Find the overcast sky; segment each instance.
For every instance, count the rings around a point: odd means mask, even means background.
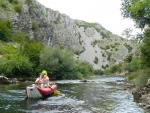
[[[38,1],[45,6],[51,9],[56,10],[69,16],[70,18],[75,19],[83,20],[87,22],[96,22],[100,24],[106,29],[110,31],[115,34],[121,35],[122,31],[126,29],[126,28],[130,28],[134,29],[134,24],[131,20],[127,19],[123,19],[123,18],[121,15],[121,10],[120,12],[121,4],[121,0],[36,0]]]

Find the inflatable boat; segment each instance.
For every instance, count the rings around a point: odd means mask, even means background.
[[[47,96],[53,93],[55,93],[53,92],[57,90],[57,85],[52,85],[48,88],[41,88],[35,85],[30,85],[32,86],[27,86],[25,92],[25,93],[28,98],[39,98]]]

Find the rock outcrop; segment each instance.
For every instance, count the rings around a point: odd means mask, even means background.
[[[15,4],[11,3],[10,2],[6,0],[2,0],[2,2],[3,2],[9,6],[9,8],[1,8],[0,15],[0,20],[2,19],[6,19],[11,20],[11,27],[13,30],[14,34],[22,32],[27,33],[30,38],[31,39],[36,38],[47,46],[51,46],[56,47],[58,46],[72,49],[77,56],[76,57],[82,60],[85,60],[92,64],[95,69],[101,69],[106,66],[121,62],[125,56],[129,54],[131,51],[126,47],[135,47],[135,44],[132,42],[124,39],[119,36],[116,35],[105,29],[104,27],[97,23],[89,23],[84,21],[74,20],[72,19],[68,16],[57,11],[55,11],[42,5],[35,0],[19,0],[18,4],[22,6],[22,12],[20,12],[14,11],[14,8]],[[26,3],[28,2],[30,1],[30,3]]]

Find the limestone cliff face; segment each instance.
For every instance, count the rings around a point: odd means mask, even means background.
[[[131,52],[127,47],[131,47],[132,48],[131,42],[113,34],[104,28],[99,24],[95,23],[90,23],[82,21],[76,20],[71,19],[69,16],[62,14],[57,11],[55,11],[45,7],[39,3],[35,0],[31,0],[33,1],[29,3],[26,3],[26,0],[19,0],[19,4],[21,4],[22,8],[22,12],[18,13],[14,11],[14,5],[10,3],[6,0],[1,0],[4,2],[8,5],[9,5],[9,9],[6,9],[0,8],[0,19],[10,19],[12,22],[12,28],[14,33],[23,32],[24,32],[29,35],[30,39],[35,38],[42,42],[46,45],[51,46],[59,46],[72,49],[77,55],[77,57],[81,60],[85,60],[92,64],[95,69],[101,69],[106,66],[109,65],[120,62],[125,56]]]

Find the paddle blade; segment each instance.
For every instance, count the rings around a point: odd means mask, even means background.
[[[59,94],[60,96],[60,92],[57,90],[55,90],[54,93],[54,95],[58,96]]]

